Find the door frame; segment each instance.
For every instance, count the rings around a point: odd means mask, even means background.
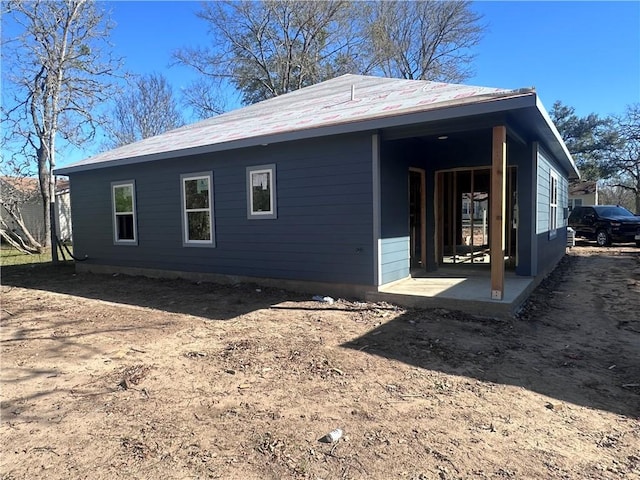
[[[434,208],[435,214],[435,248],[436,262],[439,267],[444,265],[442,259],[445,250],[444,239],[445,234],[444,229],[445,217],[444,204],[448,200],[443,197],[445,190],[451,194],[449,200],[452,204],[449,209],[450,215],[459,209],[457,191],[457,175],[462,172],[471,172],[473,185],[473,172],[479,170],[491,171],[491,166],[473,166],[471,167],[461,167],[439,170],[435,172]],[[518,214],[517,181],[518,170],[516,165],[509,165],[507,169],[507,195],[506,216],[504,223],[506,239],[505,246],[505,253],[509,258],[509,266],[514,267],[518,265],[517,244]],[[453,216],[450,220],[451,237],[455,237],[457,229],[461,227]],[[515,238],[511,238],[513,228]],[[453,254],[457,253],[453,245]],[[445,186],[445,180],[449,182]],[[452,175],[447,176],[448,172]],[[491,230],[489,226],[489,234]]]
[[[412,204],[411,200],[412,190],[412,174],[418,174],[420,179],[419,207],[420,217],[420,262],[422,270],[427,268],[427,230],[426,225],[427,221],[426,210],[426,169],[415,167],[409,167],[409,174],[408,178],[409,188],[409,215],[410,237],[410,253],[409,251],[410,270],[414,267],[412,263],[415,257],[415,235],[411,228],[411,217],[415,214],[412,210]]]

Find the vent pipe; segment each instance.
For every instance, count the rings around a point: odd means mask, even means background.
[[[354,101],[355,99],[355,84],[352,84],[351,89],[351,101]]]

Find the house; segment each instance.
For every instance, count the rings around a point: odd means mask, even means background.
[[[0,202],[11,208],[17,208],[22,217],[23,221],[29,232],[39,243],[45,243],[44,208],[40,191],[38,178],[28,177],[2,176],[0,180]],[[65,179],[56,179],[56,200],[57,235],[61,240],[70,241],[72,237],[71,222],[69,181]],[[10,229],[15,229],[17,225],[5,208],[0,208],[0,216]]]
[[[572,210],[574,206],[591,205],[598,205],[598,193],[597,182],[584,180],[575,179],[569,182],[569,210]]]
[[[490,270],[491,285],[486,290],[487,299],[502,300],[505,289],[505,271],[537,281],[550,271],[565,253],[568,179],[578,177],[576,166],[533,88],[514,90],[353,75],[346,75],[125,146],[57,170],[70,178],[75,253],[89,259],[76,267],[81,271],[110,272],[232,281],[247,280],[305,291],[360,296],[427,271],[437,275],[457,266]]]

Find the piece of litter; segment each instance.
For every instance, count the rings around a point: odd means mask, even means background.
[[[315,301],[316,301],[324,303],[332,304],[334,303],[334,299],[332,297],[326,296],[316,295],[311,298]]]
[[[328,433],[324,436],[319,439],[318,441],[325,443],[333,443],[337,441],[342,437],[343,433],[342,429],[338,428],[337,428]]]

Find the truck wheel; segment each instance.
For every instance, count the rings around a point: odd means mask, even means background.
[[[597,231],[596,236],[596,241],[598,245],[602,247],[611,245],[611,240],[610,236],[607,232],[607,231],[602,229]]]

